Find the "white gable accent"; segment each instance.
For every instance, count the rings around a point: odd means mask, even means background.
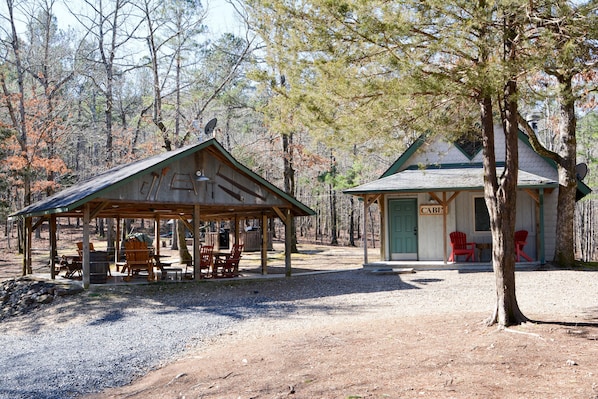
[[[401,169],[401,171],[411,166],[446,164],[455,164],[474,163],[465,154],[451,143],[446,142],[443,138],[440,138],[432,143],[423,145],[415,155],[409,159]]]
[[[405,163],[399,170],[403,170],[411,166],[450,164],[481,164],[483,161],[483,151],[478,152],[471,160],[460,150],[452,143],[447,142],[444,137],[438,137],[435,141],[425,144],[410,158]],[[519,140],[519,169],[533,174],[545,177],[552,180],[558,180],[558,171],[547,161],[536,153],[527,143]],[[495,125],[495,149],[497,162],[504,162],[505,158],[505,136],[501,125]]]

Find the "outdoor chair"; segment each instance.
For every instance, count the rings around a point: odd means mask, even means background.
[[[212,265],[213,257],[213,250],[214,246],[210,245],[202,245],[200,249],[199,260],[199,279],[207,278],[213,275],[209,273]],[[194,266],[193,262],[187,262],[186,265],[184,276],[191,279],[195,278],[194,273]]]
[[[81,259],[75,256],[63,256],[60,265],[66,269],[64,277],[69,279],[78,277],[81,278],[82,276],[82,264]]]
[[[525,258],[526,260],[531,262],[532,258],[527,255],[523,250],[523,249],[527,243],[526,240],[527,240],[528,232],[527,230],[520,230],[515,232],[514,236],[516,252],[516,261],[519,262],[521,257]]]
[[[125,241],[125,254],[126,260],[122,270],[123,273],[127,271],[127,277],[125,277],[125,281],[130,281],[132,274],[137,274],[143,270],[147,270],[148,274],[147,280],[151,282],[154,278],[153,269],[154,265],[153,259],[150,255],[150,251],[146,243],[135,239]]]
[[[452,249],[448,261],[452,262],[456,261],[458,255],[466,255],[466,261],[470,260],[475,262],[475,252],[476,248],[474,242],[467,242],[467,238],[465,233],[457,231],[450,233],[450,240]]]
[[[84,256],[83,255],[83,242],[78,242],[76,243],[77,247],[77,251],[80,257]],[[91,241],[89,244],[89,250],[90,252],[95,251],[94,246],[94,245]]]
[[[225,255],[223,258],[217,257],[214,261],[212,276],[216,278],[219,277],[239,277],[238,267],[244,245],[242,244],[233,244],[230,254]]]

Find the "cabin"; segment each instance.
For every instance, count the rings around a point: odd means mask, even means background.
[[[56,217],[74,217],[83,219],[83,241],[81,247],[83,268],[82,279],[85,287],[89,286],[90,236],[90,220],[96,218],[114,218],[117,222],[117,237],[121,236],[119,229],[123,219],[152,219],[157,221],[155,236],[159,237],[159,220],[178,219],[187,225],[193,236],[193,267],[199,271],[201,241],[200,222],[213,221],[230,221],[233,227],[234,243],[240,243],[242,233],[241,223],[248,219],[258,219],[262,224],[260,244],[263,274],[267,269],[268,234],[266,227],[269,219],[278,218],[283,222],[288,233],[293,217],[314,215],[314,211],[290,195],[281,190],[239,162],[214,139],[205,141],[110,169],[96,176],[72,186],[14,213],[10,217],[23,219],[25,245],[23,268],[24,272],[31,268],[31,252],[32,232],[48,220],[50,228],[50,254],[56,254]],[[291,275],[290,234],[285,234],[285,267],[287,276]],[[118,257],[120,244],[116,242],[114,260]],[[55,256],[51,256],[51,262],[56,262]],[[54,265],[50,268],[54,274]]]
[[[446,263],[459,260],[491,262],[491,237],[489,217],[483,194],[484,181],[482,143],[465,140],[450,142],[445,138],[436,136],[431,138],[419,137],[378,179],[344,191],[363,200],[364,209],[377,202],[380,212],[380,261],[410,261]],[[520,247],[525,256],[519,257],[518,261],[544,263],[553,259],[557,230],[558,175],[555,163],[534,152],[526,135],[521,131],[518,136],[519,144],[519,162],[516,221],[516,231],[527,231],[527,236]],[[468,243],[472,243],[473,253],[451,259],[452,249],[450,235],[453,231],[464,233]],[[497,168],[504,167],[505,151],[505,137],[501,126],[495,126]],[[590,188],[579,179],[578,184],[578,200],[591,192]],[[364,264],[369,264],[366,247],[364,253]]]

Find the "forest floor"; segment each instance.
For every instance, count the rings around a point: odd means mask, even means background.
[[[127,386],[110,389],[89,398],[326,398],[571,398],[598,399],[598,272],[573,270],[537,270],[518,274],[521,286],[518,291],[529,317],[537,321],[502,330],[483,324],[492,306],[492,272],[464,273],[441,271],[425,271],[400,276],[401,288],[396,291],[336,293],[322,299],[312,298],[304,307],[320,305],[330,310],[342,304],[344,310],[312,311],[283,319],[260,319],[243,321],[234,333],[223,335],[204,346],[192,349],[183,357],[145,375]],[[297,258],[299,271],[361,269],[362,249],[355,248],[300,245],[303,254]],[[6,277],[7,270],[19,271],[18,258],[8,252],[0,264],[0,279]],[[347,311],[354,305],[355,311]]]

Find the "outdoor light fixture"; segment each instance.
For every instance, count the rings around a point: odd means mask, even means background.
[[[196,177],[196,181],[201,182],[205,182],[211,180],[206,176],[204,175],[202,170],[197,170],[195,173]]]

